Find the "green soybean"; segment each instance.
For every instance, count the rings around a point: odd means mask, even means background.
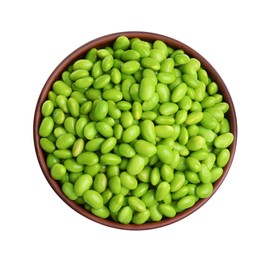
[[[94,84],[93,82],[93,87],[97,89],[101,89],[105,87],[107,85],[108,85],[111,79],[111,76],[107,74],[103,75],[102,75],[95,79]]]
[[[178,209],[182,210],[192,207],[195,203],[195,196],[191,195],[188,195],[184,197],[179,200],[177,204]]]
[[[144,157],[150,157],[156,154],[157,150],[156,146],[146,141],[142,140],[137,140],[134,144],[134,148],[137,154],[138,154]]]
[[[52,177],[56,180],[60,180],[65,176],[66,172],[66,167],[63,165],[59,163],[57,163],[53,165],[50,171]]]
[[[155,127],[155,133],[157,137],[162,138],[168,138],[173,136],[174,132],[174,128],[172,126],[168,125],[158,125],[156,126]]]
[[[172,205],[168,204],[160,204],[158,208],[161,214],[165,216],[165,217],[172,218],[176,215],[176,211]]]
[[[145,165],[145,161],[144,157],[141,156],[137,154],[128,161],[126,169],[129,174],[132,175],[136,175],[142,171]]]
[[[73,172],[79,172],[83,171],[84,166],[75,160],[71,158],[70,159],[66,159],[64,162],[64,165],[68,171]]]
[[[97,122],[95,126],[98,133],[99,133],[104,137],[108,138],[113,136],[113,129],[110,125],[105,122]]]
[[[62,190],[65,195],[71,200],[75,200],[79,197],[78,196],[75,192],[74,190],[74,186],[73,184],[69,182],[65,182],[62,186]]]
[[[109,202],[109,210],[113,212],[117,212],[122,208],[124,201],[124,196],[121,194],[117,194],[113,195],[113,196]]]
[[[88,190],[83,194],[83,198],[85,202],[95,209],[99,209],[103,207],[103,199],[101,195],[97,191],[93,190]]]
[[[198,197],[204,199],[202,198],[206,198],[208,197],[212,194],[213,190],[213,186],[212,183],[208,182],[210,183],[205,183],[198,185],[196,189],[196,193]]]
[[[111,153],[106,153],[108,154],[103,154],[100,158],[100,162],[106,165],[116,165],[120,164],[121,160],[121,157],[115,154]]]
[[[121,156],[125,157],[130,158],[134,157],[136,153],[135,152],[134,148],[130,145],[126,143],[123,143],[119,145],[118,150]]]
[[[230,158],[230,151],[227,149],[222,149],[217,155],[216,163],[218,167],[224,167],[228,162]]]
[[[147,101],[151,99],[153,96],[155,92],[155,82],[150,78],[143,78],[140,83],[139,95],[140,97],[143,101]]]
[[[77,158],[77,162],[81,164],[88,165],[93,165],[97,163],[98,163],[99,159],[97,155],[93,152],[90,152],[86,151],[88,152],[83,152],[78,155]]]
[[[117,194],[119,194],[121,191],[121,184],[120,177],[118,176],[114,176],[110,178],[108,183],[109,189],[110,189],[112,193]]]
[[[158,157],[163,163],[168,164],[172,163],[173,159],[173,156],[172,149],[165,145],[157,145],[157,155]]]
[[[129,143],[136,139],[140,134],[140,130],[139,126],[135,125],[131,125],[133,126],[130,126],[126,129],[124,131],[122,135],[122,139],[125,143]]]
[[[140,63],[139,62],[135,60],[130,60],[132,61],[128,61],[123,64],[122,64],[121,68],[121,72],[128,74],[133,74],[138,71],[140,67]]]
[[[120,211],[118,215],[118,220],[119,222],[124,224],[128,224],[132,221],[133,215],[133,211],[131,207],[130,206],[126,206],[124,207],[120,210]]]
[[[88,190],[89,190],[92,185],[93,181],[92,177],[90,175],[86,174],[82,174],[76,181],[74,185],[74,191],[77,196],[81,196]]]
[[[170,191],[170,186],[168,182],[164,181],[162,181],[157,187],[155,195],[156,200],[159,201],[163,200],[169,193]]]
[[[42,105],[41,109],[41,113],[43,117],[50,116],[52,113],[54,109],[54,105],[52,101],[50,100],[46,100]]]
[[[39,135],[42,137],[47,137],[52,133],[54,126],[54,122],[52,117],[50,116],[46,117],[45,116],[41,122],[39,129]]]
[[[141,134],[144,139],[150,143],[155,144],[156,142],[156,138],[155,127],[152,121],[150,120],[145,120],[140,123]]]
[[[145,211],[141,212],[136,212],[133,217],[132,222],[135,224],[140,225],[144,223],[149,219],[150,215],[150,212],[147,208]]]
[[[214,143],[215,147],[218,148],[222,148],[222,149],[226,148],[230,146],[234,139],[234,137],[232,133],[226,133],[221,135],[220,135],[215,138]]]

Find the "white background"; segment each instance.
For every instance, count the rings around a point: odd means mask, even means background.
[[[86,1],[51,0],[45,1],[12,0],[0,2],[0,82],[1,86],[0,99],[0,145],[1,149],[0,164],[0,259],[94,259],[188,259],[210,260],[215,259],[269,259],[268,237],[269,229],[268,199],[269,195],[268,120],[269,30],[268,1],[257,0],[253,1],[217,1],[211,0],[174,1],[120,0]],[[187,218],[169,226],[158,229],[145,231],[125,231],[106,227],[86,219],[69,208],[54,192],[46,181],[38,164],[34,149],[32,133],[34,110],[40,91],[53,69],[72,51],[87,42],[105,34],[127,30],[146,31],[163,34],[184,42],[204,56],[216,69],[223,78],[233,98],[237,114],[239,131],[237,150],[231,170],[220,189],[203,207]]]

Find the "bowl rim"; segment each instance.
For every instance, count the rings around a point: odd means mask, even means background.
[[[238,130],[237,129],[237,121],[235,109],[233,101],[226,85],[219,74],[211,64],[199,53],[184,43],[174,38],[161,34],[143,31],[123,31],[105,35],[89,41],[76,49],[63,59],[50,75],[44,85],[41,91],[37,101],[34,113],[33,132],[34,146],[37,158],[43,174],[50,185],[57,195],[71,208],[83,216],[95,222],[109,227],[126,230],[145,230],[163,227],[179,221],[190,215],[196,211],[208,201],[212,197],[222,184],[228,173],[232,164],[236,150]],[[223,174],[213,185],[214,188],[212,194],[207,198],[198,200],[192,207],[185,210],[172,218],[166,218],[157,222],[147,222],[141,225],[133,224],[122,224],[109,219],[103,219],[94,215],[80,206],[75,202],[67,198],[62,191],[59,184],[50,175],[50,173],[46,163],[45,155],[39,143],[40,137],[38,133],[38,129],[42,118],[41,111],[41,106],[46,99],[48,93],[51,88],[53,83],[69,65],[78,59],[83,57],[86,52],[92,48],[102,48],[110,45],[114,42],[116,38],[123,35],[129,38],[139,38],[148,41],[160,40],[164,42],[170,47],[178,49],[183,49],[185,53],[192,57],[197,58],[200,62],[202,67],[206,70],[208,74],[217,84],[224,99],[229,105],[229,110],[227,114],[230,124],[230,129],[234,136],[234,140],[229,148],[230,152],[230,158],[223,170]]]

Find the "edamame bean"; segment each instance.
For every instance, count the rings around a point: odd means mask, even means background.
[[[145,120],[140,123],[141,134],[144,139],[150,143],[155,144],[156,142],[156,138],[155,127],[152,121],[150,120]]]
[[[133,191],[132,189],[132,193],[135,197],[139,197],[137,198],[141,197],[148,191],[149,185],[148,183],[139,183],[135,189]]]
[[[97,163],[98,163],[99,159],[97,155],[93,152],[90,152],[86,151],[88,152],[83,152],[78,155],[77,158],[77,162],[81,164],[88,165],[93,165]]]
[[[73,159],[71,158],[72,159],[67,159],[64,161],[64,165],[68,171],[73,172],[79,172],[83,171],[84,166]]]
[[[133,211],[131,207],[130,206],[126,206],[124,207],[120,210],[120,211],[118,215],[118,220],[119,222],[124,224],[128,224],[132,221],[133,215]]]
[[[206,112],[204,112],[203,115],[203,117],[201,121],[201,125],[206,128],[212,130],[216,127],[218,123],[217,120],[208,113]]]
[[[222,149],[226,148],[230,146],[234,139],[234,137],[232,133],[226,133],[221,135],[220,135],[215,138],[214,143],[214,144],[216,148],[220,148]]]
[[[52,133],[54,126],[54,122],[52,117],[50,116],[46,117],[45,116],[41,122],[39,129],[39,135],[42,137],[47,137]]]
[[[47,158],[46,159],[46,163],[49,169],[51,169],[53,165],[57,164],[55,163],[60,163],[60,159],[58,158],[53,154],[48,154]]]
[[[202,148],[203,148],[206,143],[205,139],[201,136],[197,135],[198,136],[191,137],[188,141],[186,145],[189,150],[192,151],[196,151]]]
[[[95,126],[96,129],[98,133],[99,133],[103,136],[107,138],[112,137],[113,135],[113,129],[110,125],[105,122],[97,122]]]
[[[62,95],[66,97],[69,97],[70,96],[72,92],[72,88],[66,84],[66,83],[61,80],[57,80],[57,82],[56,80],[52,87],[53,91],[58,95]]]
[[[223,172],[223,168],[219,167],[215,167],[213,168],[212,168],[210,172],[211,174],[211,183],[214,183],[215,182],[222,176]]]
[[[163,115],[167,115],[167,116],[175,114],[178,110],[179,109],[177,104],[171,102],[167,102],[162,104],[161,105],[159,108],[159,112]]]
[[[46,117],[51,115],[54,109],[54,105],[52,101],[50,100],[46,100],[42,105],[41,109],[41,113],[43,117]]]
[[[130,158],[134,157],[136,153],[135,152],[135,151],[132,146],[126,143],[123,143],[119,145],[118,150],[121,156],[128,158]]]
[[[177,86],[173,91],[171,95],[171,100],[175,103],[176,103],[183,99],[184,95],[185,96],[187,92],[187,87],[186,83],[183,83],[183,82]]]
[[[179,200],[177,204],[178,209],[182,210],[192,207],[195,203],[195,196],[191,195],[188,195],[184,197]]]
[[[101,150],[100,148],[102,154],[109,153],[111,151],[112,151],[115,146],[117,142],[117,139],[115,137],[111,137],[109,138],[102,143],[101,148]]]
[[[173,136],[174,132],[174,127],[173,127],[169,125],[158,125],[156,126],[155,127],[155,133],[157,137],[162,138],[168,138]]]
[[[109,202],[109,207],[110,211],[114,212],[118,212],[122,207],[124,202],[124,196],[121,194],[117,194],[113,195],[113,196]]]
[[[108,154],[103,154],[100,158],[100,162],[105,165],[116,165],[120,164],[121,160],[121,157],[115,154],[111,153],[106,153]]]
[[[167,147],[169,146],[163,145],[157,145],[157,155],[158,157],[163,163],[168,164],[172,163],[173,161],[173,154],[171,148]]]
[[[103,173],[98,173],[98,174],[94,176],[93,185],[94,190],[101,194],[101,193],[105,191],[107,186],[107,178],[105,174]]]
[[[122,92],[116,89],[109,89],[104,91],[102,97],[106,100],[110,100],[116,102],[120,101],[121,99],[122,101],[123,96]]]
[[[40,141],[40,145],[42,149],[48,153],[52,153],[56,148],[53,142],[51,141],[47,138],[41,138]]]
[[[186,163],[190,171],[197,172],[199,172],[201,169],[201,163],[196,158],[192,157],[188,157],[187,159],[186,157]]]
[[[56,141],[56,147],[60,149],[66,149],[73,145],[76,139],[75,136],[69,133],[68,133],[61,135]]]
[[[72,150],[72,154],[75,158],[76,157],[80,154],[81,154],[84,148],[84,139],[80,138],[76,140],[73,145]]]
[[[109,217],[110,213],[108,208],[105,206],[102,207],[97,209],[93,208],[91,208],[91,212],[95,215],[99,217],[104,219]]]
[[[128,161],[126,169],[128,174],[132,175],[136,175],[142,171],[145,165],[145,161],[144,157],[141,156],[137,154],[137,155],[134,156]]]
[[[96,124],[95,122],[92,122],[88,123],[86,126],[85,124],[84,131],[84,136],[86,139],[91,140],[96,136],[97,132],[96,128]]]
[[[140,67],[140,63],[139,62],[135,60],[130,60],[132,61],[128,61],[122,64],[121,68],[121,72],[124,73],[129,74],[133,74],[138,71]]]
[[[203,113],[199,111],[197,111],[189,113],[186,119],[185,123],[188,125],[195,125],[200,122],[203,118]]]
[[[120,173],[120,179],[122,186],[126,187],[127,189],[132,190],[136,189],[138,184],[137,179],[133,176],[124,171]]]
[[[107,102],[103,100],[99,100],[95,106],[93,110],[93,116],[96,121],[99,121],[105,118],[108,112],[108,104]]]
[[[140,103],[136,101],[135,101],[132,106],[132,113],[133,117],[135,120],[139,120],[142,116],[142,107],[141,103]]]
[[[147,208],[145,211],[141,212],[136,212],[133,217],[132,222],[135,224],[140,225],[144,223],[149,219],[150,215],[150,212]]]
[[[113,49],[115,50],[122,49],[120,50],[125,50],[129,47],[130,43],[129,39],[125,36],[119,36],[115,41],[113,45]]]
[[[133,42],[131,48],[132,46],[132,49],[137,51],[140,55],[140,58],[148,57],[150,54],[150,49],[148,43],[144,41],[138,40],[140,41],[137,41]]]
[[[86,174],[82,174],[76,181],[74,185],[74,191],[77,196],[81,196],[88,190],[89,190],[92,185],[93,181],[92,177],[90,175]]]
[[[142,140],[137,140],[134,144],[134,148],[137,154],[138,154],[143,157],[150,157],[156,154],[157,150],[156,146],[146,141]]]
[[[150,78],[143,78],[140,83],[139,94],[140,98],[144,101],[146,101],[150,100],[153,96],[155,92],[155,82]]]
[[[125,127],[125,129],[133,125],[134,119],[132,113],[129,111],[125,111],[121,114],[120,121],[120,122],[124,129]]]
[[[185,181],[185,175],[181,172],[176,172],[174,176],[174,177],[170,183],[170,190],[171,192],[175,192],[179,190],[184,185]]]
[[[121,184],[120,177],[118,176],[114,176],[110,178],[108,183],[109,189],[110,189],[112,193],[117,194],[119,194],[121,191]]]
[[[230,151],[227,149],[222,149],[218,154],[217,156],[216,163],[218,167],[223,167],[228,163],[230,156]]]
[[[211,182],[212,176],[211,177],[211,172],[209,170],[206,165],[202,164],[201,165],[201,171],[200,169],[198,176],[199,174],[199,179],[200,179],[202,183],[207,183]]]
[[[169,84],[173,83],[176,79],[176,77],[174,73],[168,72],[159,72],[157,75],[158,80],[162,83],[165,84]]]
[[[95,209],[99,209],[103,207],[103,199],[102,197],[97,191],[93,190],[86,190],[88,191],[84,192],[83,197],[84,201],[88,204]]]
[[[53,155],[60,159],[68,159],[72,158],[72,154],[71,150],[67,149],[58,149],[60,150],[55,150],[53,153]]]
[[[140,134],[140,130],[139,126],[135,125],[131,125],[133,126],[130,126],[126,129],[124,131],[122,135],[122,138],[123,142],[128,143],[129,143],[136,139]]]
[[[76,200],[78,197],[76,193],[74,191],[74,186],[73,184],[69,182],[65,182],[62,186],[62,190],[65,195],[71,200]]]
[[[159,100],[159,95],[158,93],[154,93],[151,99],[147,101],[144,101],[142,104],[142,110],[145,111],[150,111],[155,108],[158,104]]]
[[[53,165],[50,171],[52,178],[56,180],[60,180],[65,176],[66,172],[66,167],[63,165],[59,163],[57,163]]]
[[[154,167],[156,168],[153,168],[150,174],[150,181],[153,186],[157,186],[155,185],[159,184],[160,180],[161,180],[161,176],[160,171],[158,167]]]
[[[196,191],[197,196],[202,199],[205,198],[209,197],[212,193],[213,191],[213,187],[212,183],[208,182],[210,183],[204,183],[197,186]]]
[[[93,82],[93,87],[97,89],[101,89],[103,88],[107,85],[108,85],[111,79],[111,76],[107,74],[103,74],[105,75],[102,75],[95,79],[94,84]]]
[[[168,182],[166,181],[162,181],[157,187],[155,195],[156,200],[159,201],[163,200],[169,193],[170,191],[170,186]]]
[[[163,217],[161,213],[158,208],[159,205],[157,204],[152,205],[150,208],[149,206],[150,215],[150,219],[153,221],[160,221],[162,218]]]
[[[142,200],[134,196],[130,196],[128,199],[128,203],[130,207],[134,210],[138,212],[142,212],[146,211],[146,206]]]
[[[165,217],[172,218],[176,215],[176,209],[175,211],[174,207],[169,204],[160,204],[158,208],[161,214],[165,216]]]

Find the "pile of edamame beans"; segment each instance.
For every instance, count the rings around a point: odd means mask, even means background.
[[[197,59],[190,57],[182,50],[169,47],[163,41],[157,40],[150,42],[136,38],[129,39],[125,36],[119,36],[111,46],[98,49],[92,48],[84,56],[69,66],[53,84],[41,109],[42,117],[39,129],[40,145],[45,153],[47,166],[53,179],[58,181],[64,194],[93,214],[101,218],[108,218],[123,224],[140,224],[159,221],[166,218],[172,218],[177,214],[191,207],[199,200],[209,197],[213,191],[213,185],[221,176],[230,156],[229,147],[234,139],[229,122],[225,116],[230,106],[224,101],[216,83],[212,81]]]

